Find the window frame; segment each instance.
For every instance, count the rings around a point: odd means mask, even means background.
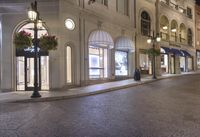
[[[118,2],[119,0],[116,0],[116,9],[118,13],[122,14],[127,16],[129,16],[129,0],[126,0],[127,1],[127,4],[125,4],[125,0],[123,0],[124,1],[124,10],[123,13],[122,12],[119,12],[119,6],[118,6],[119,5]],[[120,1],[121,1],[121,0]]]
[[[140,21],[141,25],[141,34],[144,36],[150,36],[151,28],[151,18],[148,12],[146,11],[142,11],[140,17],[141,15],[141,23]],[[150,19],[145,19],[142,15],[143,13],[148,15],[148,18]],[[147,26],[149,27],[144,27],[144,25]]]
[[[115,65],[115,76],[118,77],[127,77],[129,74],[129,52],[128,51],[120,50],[115,50],[115,55],[117,51],[118,52],[122,52],[126,53],[127,57],[127,75],[117,75],[116,72],[116,64]],[[115,59],[115,64],[116,62],[116,61]]]

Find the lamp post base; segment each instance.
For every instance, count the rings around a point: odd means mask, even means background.
[[[32,95],[31,94],[31,98],[40,98],[41,96],[39,92],[38,91],[34,91]]]
[[[157,79],[157,77],[155,76],[153,76],[152,79]]]

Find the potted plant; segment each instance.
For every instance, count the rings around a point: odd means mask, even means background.
[[[56,50],[58,45],[57,38],[54,36],[53,36],[44,35],[40,37],[39,42],[39,46],[41,50],[47,51],[52,50]]]
[[[14,44],[17,49],[24,49],[30,47],[31,47],[32,41],[31,34],[27,32],[23,31],[21,31],[14,34]]]

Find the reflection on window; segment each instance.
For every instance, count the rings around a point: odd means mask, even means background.
[[[127,76],[128,74],[128,53],[123,51],[116,51],[115,54],[115,75],[122,76]]]
[[[107,49],[100,48],[96,48],[90,47],[89,50],[89,75],[90,79],[105,78],[107,77]]]

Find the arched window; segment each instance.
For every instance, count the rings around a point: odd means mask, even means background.
[[[188,34],[187,38],[188,36],[188,45],[192,46],[192,42],[193,36],[192,35],[192,31],[189,27],[188,31],[187,35]]]
[[[66,82],[67,84],[71,84],[72,82],[72,50],[70,46],[67,46],[66,49]]]
[[[141,31],[142,35],[149,36],[150,34],[151,24],[151,20],[149,14],[145,11],[144,10],[141,14]]]

